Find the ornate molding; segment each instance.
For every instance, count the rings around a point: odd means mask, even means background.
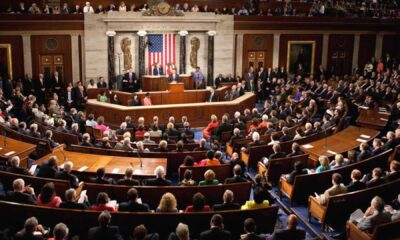
[[[142,16],[184,16],[183,12],[177,10],[166,2],[162,1],[157,4],[151,5],[150,6],[149,10],[143,12]]]

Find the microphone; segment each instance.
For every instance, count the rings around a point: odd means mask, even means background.
[[[5,130],[4,132],[3,136],[4,134],[3,142],[3,146],[6,147],[7,145],[7,133]]]
[[[63,156],[64,160],[65,163],[68,159],[63,150],[63,148],[60,148],[60,151]]]
[[[132,150],[130,151],[132,152],[136,152],[137,157],[139,160],[141,170],[143,168],[143,164],[142,159],[139,153],[138,148],[136,151]],[[134,164],[130,163],[132,167],[134,166],[132,165]]]

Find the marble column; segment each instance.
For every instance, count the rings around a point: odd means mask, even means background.
[[[115,83],[115,48],[114,44],[116,32],[114,31],[109,31],[105,34],[108,36],[108,78],[108,84],[110,89],[112,88]]]
[[[383,34],[379,33],[376,36],[376,43],[375,54],[375,58],[378,59],[382,57],[383,43]]]
[[[322,63],[323,67],[327,69],[329,67],[327,66],[328,60],[328,56],[329,40],[329,34],[325,34],[323,35],[322,48]],[[318,66],[313,67],[316,69],[317,69],[320,67]]]
[[[71,43],[72,69],[73,69],[72,76],[72,83],[76,84],[75,83],[80,81],[80,63],[79,56],[80,58],[79,45],[79,35],[75,34],[74,34],[72,35],[71,36]]]
[[[31,43],[31,35],[29,34],[24,34],[23,36],[22,34],[23,48],[23,52],[24,66],[25,74],[28,74],[32,76],[32,62]],[[34,77],[36,77],[35,75]]]
[[[179,65],[179,74],[185,74],[186,72],[186,41],[188,33],[187,31],[183,30],[177,33],[180,35],[180,48]]]
[[[214,31],[209,31],[207,32],[208,38],[208,64],[207,71],[208,69],[207,76],[207,86],[213,86],[214,66],[214,37],[216,34],[216,32]]]
[[[272,64],[273,68],[279,68],[279,58],[280,40],[280,34],[275,33],[273,36],[273,59]]]
[[[355,34],[354,38],[353,53],[352,65],[352,69],[355,69],[358,65],[359,49],[360,51],[359,47],[360,43],[360,34]]]
[[[242,71],[243,63],[243,43],[244,35],[240,33],[238,35],[237,33],[236,48],[236,72],[232,73],[233,76],[241,76],[243,75]]]
[[[139,41],[138,47],[139,47],[138,51],[139,55],[139,59],[138,61],[139,69],[138,78],[140,81],[145,74],[145,50],[146,44],[145,37],[147,34],[147,32],[145,31],[138,31]]]

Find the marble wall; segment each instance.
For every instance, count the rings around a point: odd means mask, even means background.
[[[132,12],[122,13],[114,12],[103,15],[85,15],[85,63],[86,81],[91,78],[97,78],[101,76],[107,77],[107,40],[106,31],[114,31],[118,34],[115,37],[115,73],[119,73],[118,55],[121,51],[120,42],[122,38],[127,37],[131,38],[132,44],[133,67],[138,73],[138,40],[137,31],[144,30],[150,33],[177,32],[181,30],[185,30],[189,32],[187,39],[186,60],[187,64],[186,71],[191,72],[192,68],[190,65],[190,39],[195,36],[199,38],[201,42],[200,48],[198,52],[198,64],[206,77],[207,71],[207,60],[208,38],[207,31],[213,30],[217,32],[215,37],[214,64],[214,77],[219,73],[229,73],[233,72],[234,60],[234,41],[233,16],[198,13],[188,13],[181,17],[145,17],[137,12]],[[177,35],[177,41],[176,45],[177,53],[177,66],[179,66],[179,35]],[[121,72],[123,69],[123,56],[121,56]]]

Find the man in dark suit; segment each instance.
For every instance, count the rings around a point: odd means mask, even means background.
[[[77,202],[78,198],[76,194],[76,190],[72,188],[70,189],[68,189],[65,193],[65,201],[62,202],[59,207],[62,208],[71,209],[75,209],[82,210],[89,209],[90,205],[87,199],[87,197],[86,195],[83,203],[79,203]]]
[[[369,149],[368,143],[364,142],[365,143],[361,143],[359,147],[360,151],[360,152],[357,156],[357,161],[361,161],[369,158],[373,155],[369,152],[368,147]]]
[[[13,191],[10,191],[6,193],[5,200],[7,201],[24,204],[36,204],[36,199],[34,189],[28,186],[25,186],[25,183],[23,179],[19,178],[13,181]]]
[[[372,170],[372,179],[370,180],[366,183],[367,187],[368,188],[375,187],[380,185],[384,183],[385,183],[385,181],[382,176],[383,175],[382,170],[382,169],[377,167]]]
[[[54,73],[54,74],[51,79],[51,89],[56,93],[60,96],[62,89],[63,91],[64,85],[62,78],[56,70]]]
[[[163,167],[162,166],[158,166],[155,170],[154,172],[156,176],[156,178],[148,179],[145,181],[145,185],[150,186],[169,186],[172,184],[170,180],[166,179],[165,178],[165,171]]]
[[[396,180],[400,178],[400,163],[398,161],[394,160],[393,159],[390,163],[390,170],[384,178],[386,182],[387,181],[388,182]]]
[[[209,90],[209,94],[207,95],[206,102],[217,102],[219,98],[217,94],[216,95],[215,90],[214,88],[210,88]]]
[[[232,132],[232,125],[227,121],[229,121],[228,116],[224,115],[221,120],[221,124],[218,127],[218,129],[216,135],[219,138],[217,139],[221,139],[223,133],[226,132]]]
[[[164,75],[163,71],[163,67],[162,69],[159,63],[156,63],[153,69],[153,75],[156,76]]]
[[[7,167],[6,171],[17,174],[27,175],[31,175],[27,169],[25,168],[20,167],[20,158],[17,156],[15,156],[10,159],[10,165],[11,166]]]
[[[99,226],[90,228],[88,232],[88,239],[91,240],[121,240],[123,239],[120,233],[119,227],[117,226],[113,226],[109,225],[111,221],[111,214],[107,211],[103,211],[99,216],[98,218]]]
[[[73,163],[69,161],[64,163],[63,171],[60,171],[55,174],[55,178],[58,179],[62,180],[66,180],[70,182],[70,186],[73,188],[78,188],[79,184],[79,179],[75,175],[71,173],[73,167]]]
[[[98,168],[96,172],[97,177],[90,179],[90,182],[100,184],[114,184],[115,182],[115,180],[111,178],[105,178],[105,169],[103,168]]]
[[[13,238],[16,240],[40,240],[45,239],[43,235],[45,234],[45,230],[42,225],[39,224],[37,218],[35,217],[30,217],[25,221],[24,228],[16,233]],[[40,232],[40,234],[35,234],[36,232]]]
[[[362,173],[358,169],[354,169],[351,173],[351,182],[350,184],[345,187],[347,187],[347,191],[350,192],[361,190],[366,188],[366,184],[365,183],[361,181],[362,177]]]
[[[263,240],[266,239],[260,236],[255,233],[256,227],[256,225],[253,219],[251,218],[247,218],[244,222],[244,228],[245,234],[243,235],[241,235],[241,239],[252,240]]]
[[[215,80],[214,83],[215,83],[215,87],[218,88],[219,88],[220,83],[225,81],[225,80],[222,75],[223,74],[219,74]]]
[[[282,229],[274,231],[274,233],[266,239],[271,240],[288,240],[286,239],[295,240],[301,240],[305,239],[305,231],[301,229],[297,229],[297,219],[296,215],[292,214],[288,216],[287,223],[287,229]]]
[[[173,69],[172,72],[173,73],[168,76],[168,83],[178,83],[180,82],[180,78],[179,74],[177,74],[175,69]]]
[[[31,75],[27,74],[24,79],[23,82],[23,94],[26,96],[28,96],[32,94],[35,94],[34,83],[32,79]]]
[[[221,204],[215,204],[213,207],[213,211],[220,211],[231,210],[235,210],[240,209],[241,206],[238,204],[233,202],[234,200],[234,195],[232,191],[228,189],[227,191],[226,189],[223,195],[223,203]]]
[[[225,180],[225,184],[237,183],[246,182],[248,181],[246,179],[242,177],[242,169],[240,165],[235,165],[233,170],[234,176],[235,177],[230,178],[226,178]]]
[[[285,127],[282,128],[282,133],[284,134],[280,137],[279,141],[281,142],[285,142],[290,141],[294,138],[290,135],[289,130],[289,128],[285,126]]]
[[[295,180],[295,177],[299,175],[303,175],[308,173],[307,169],[304,166],[302,162],[298,161],[296,161],[294,165],[294,170],[285,176],[285,179],[286,177],[288,183],[293,184]]]
[[[137,92],[140,88],[140,81],[136,78],[136,74],[134,73],[132,68],[131,67],[127,73],[125,73],[122,83],[122,90],[126,92]]]
[[[136,189],[134,188],[130,188],[132,189],[129,189],[127,194],[128,198],[129,201],[120,203],[119,206],[118,211],[124,212],[149,212],[149,206],[146,204],[142,204],[137,202],[138,198],[138,193]]]
[[[133,169],[132,167],[128,167],[125,171],[125,175],[123,179],[118,180],[117,184],[119,185],[123,185],[136,186],[140,185],[139,181],[134,179],[133,178]]]
[[[281,147],[279,143],[274,143],[274,145],[272,147],[274,153],[270,154],[268,158],[270,160],[272,159],[285,158],[287,154],[286,153],[281,151]]]
[[[58,171],[58,169],[57,164],[58,160],[56,156],[51,156],[47,163],[43,163],[40,167],[38,172],[36,176],[38,177],[47,178],[55,178],[55,176]]]
[[[39,105],[41,104],[45,104],[45,98],[46,88],[46,84],[44,78],[44,76],[41,72],[39,75],[39,78],[34,81],[34,84],[35,94],[37,98],[37,101]]]
[[[200,240],[230,240],[231,238],[231,233],[228,231],[224,230],[223,217],[219,214],[215,214],[212,218],[210,224],[212,229],[204,231],[200,234]]]

